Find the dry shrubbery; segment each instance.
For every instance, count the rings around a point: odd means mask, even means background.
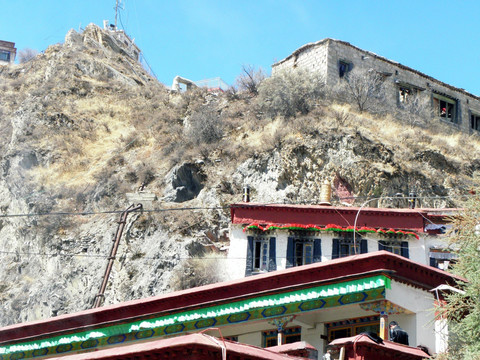
[[[227,267],[225,263],[226,259],[225,255],[211,252],[201,257],[196,257],[183,260],[181,264],[174,269],[170,283],[171,288],[175,291],[182,290],[205,285],[219,282],[227,280],[227,276],[226,271]]]
[[[409,98],[408,102],[404,103],[398,108],[396,116],[403,122],[406,123],[412,127],[420,127],[425,128],[430,120],[433,119],[433,114],[429,103],[429,99],[421,97],[417,95],[413,95]]]
[[[236,82],[238,87],[240,91],[246,92],[254,96],[258,94],[259,90],[259,86],[266,77],[265,72],[260,68],[258,69],[252,65],[242,65],[242,73],[237,77]],[[234,90],[232,89],[229,93],[230,95],[234,95]]]
[[[294,117],[299,113],[304,115],[312,110],[324,96],[324,86],[325,82],[322,76],[317,73],[300,70],[294,71],[286,71],[264,80],[260,85],[258,91],[258,97],[257,101],[260,109],[267,117],[273,118],[277,116],[282,116],[286,118]]]
[[[345,95],[348,103],[355,103],[361,113],[365,111],[378,112],[383,106],[382,101],[384,94],[384,83],[385,77],[380,73],[372,69],[368,71],[354,69],[346,74],[343,79],[341,79],[338,90],[339,96]]]
[[[222,138],[224,133],[222,120],[217,110],[211,105],[206,105],[199,108],[189,116],[185,131],[186,136],[195,144],[198,145],[204,143],[209,144],[217,142]]]
[[[25,48],[21,50],[20,50],[18,54],[18,60],[20,64],[25,63],[33,59],[39,54],[37,50],[29,48]]]

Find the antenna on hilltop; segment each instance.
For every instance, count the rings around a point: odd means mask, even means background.
[[[114,10],[115,8],[115,29],[118,29],[117,24],[117,20],[119,11],[120,10],[118,9],[123,10],[122,6],[121,5],[121,0],[116,0],[116,4]]]

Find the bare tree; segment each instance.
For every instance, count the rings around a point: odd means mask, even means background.
[[[258,95],[258,87],[261,82],[266,78],[266,75],[262,68],[257,68],[252,65],[242,65],[242,73],[237,77],[236,82],[238,87],[240,91],[246,91],[253,95]]]
[[[342,81],[342,90],[346,92],[347,97],[357,105],[360,112],[363,112],[367,110],[373,110],[374,105],[380,104],[380,102],[383,97],[384,79],[384,75],[372,69],[367,71],[363,70],[355,70],[354,70],[346,74]]]
[[[274,117],[280,115],[286,118],[294,117],[299,113],[305,115],[313,108],[320,99],[324,98],[324,88],[325,82],[323,77],[320,73],[299,69],[291,71],[287,70],[278,73],[262,82],[258,89],[258,103],[261,109],[267,116]]]
[[[18,62],[22,64],[27,62],[31,60],[37,56],[38,55],[38,51],[34,49],[29,48],[25,48],[21,50],[20,50],[18,54]]]
[[[412,127],[417,126],[424,127],[431,118],[432,118],[433,114],[429,98],[425,96],[421,96],[418,92],[415,91],[410,95],[403,100],[397,110],[397,118],[404,121]]]

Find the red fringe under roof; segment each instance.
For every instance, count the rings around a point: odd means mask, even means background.
[[[271,230],[300,230],[315,231],[324,232],[328,231],[341,232],[354,232],[354,227],[352,226],[344,227],[333,224],[328,224],[324,227],[319,226],[311,224],[306,225],[302,224],[296,224],[292,223],[288,224],[267,224],[263,226],[257,223],[251,223],[243,228],[243,231],[256,229],[264,232]],[[398,234],[412,236],[419,240],[419,236],[414,232],[410,231],[406,231],[392,228],[388,229],[365,227],[356,227],[356,233],[367,233],[390,234]]]

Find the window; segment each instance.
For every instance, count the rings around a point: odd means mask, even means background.
[[[480,115],[477,115],[472,113],[470,118],[471,122],[471,129],[475,130],[480,131]]]
[[[434,110],[437,116],[445,120],[453,123],[457,122],[456,111],[456,103],[457,103],[455,99],[444,96],[437,94],[433,94],[433,102]]]
[[[268,271],[269,249],[268,251],[269,245],[269,240],[265,238],[254,238],[254,261],[253,270],[262,271]]]
[[[343,233],[341,238],[336,238],[332,240],[332,259],[353,255],[368,252],[368,247],[366,239],[362,239],[360,235],[356,235],[355,243],[354,245],[353,234],[351,233]]]
[[[296,342],[301,341],[301,327],[291,327],[285,329],[282,335],[282,343],[287,344]],[[277,346],[278,342],[278,335],[277,330],[273,330],[269,331],[262,331],[262,345],[264,348],[273,346]]]
[[[227,340],[231,341],[238,342],[238,336],[225,336],[224,339]]]
[[[380,324],[380,320],[379,316],[371,316],[371,317],[351,319],[335,322],[325,324],[327,331],[328,343],[336,339],[341,338],[353,336],[357,335],[363,332],[371,332],[379,334]]]
[[[277,269],[276,264],[276,241],[275,237],[257,236],[247,236],[247,244],[246,267],[245,276],[249,276],[255,273],[274,271]]]
[[[313,263],[313,243],[310,241],[296,241],[295,244],[295,257],[294,262],[295,260],[294,266],[299,266]]]
[[[403,256],[407,258],[409,258],[409,254],[408,243],[407,241],[389,240],[386,241],[382,240],[378,242],[378,249],[381,250],[385,250],[395,254]]]
[[[402,103],[407,103],[412,92],[412,90],[408,88],[404,87],[399,87],[399,94],[398,92],[399,98],[399,102]]]
[[[10,52],[8,51],[0,50],[0,61],[8,61],[9,63],[10,59]]]
[[[321,243],[320,239],[313,239],[308,237],[302,236],[297,236],[295,237],[289,237],[287,245],[287,262],[286,267],[299,266],[305,265],[321,261]]]
[[[432,266],[438,268],[442,270],[448,270],[449,266],[450,266],[455,263],[458,257],[458,255],[452,253],[448,250],[439,249],[431,248],[429,253],[430,261],[430,266]]]
[[[415,98],[417,96],[418,90],[411,87],[405,86],[399,86],[398,89],[398,100],[399,104],[404,104],[411,103]]]
[[[346,61],[342,60],[340,60],[339,63],[339,77],[342,78],[352,69],[352,64]]]

